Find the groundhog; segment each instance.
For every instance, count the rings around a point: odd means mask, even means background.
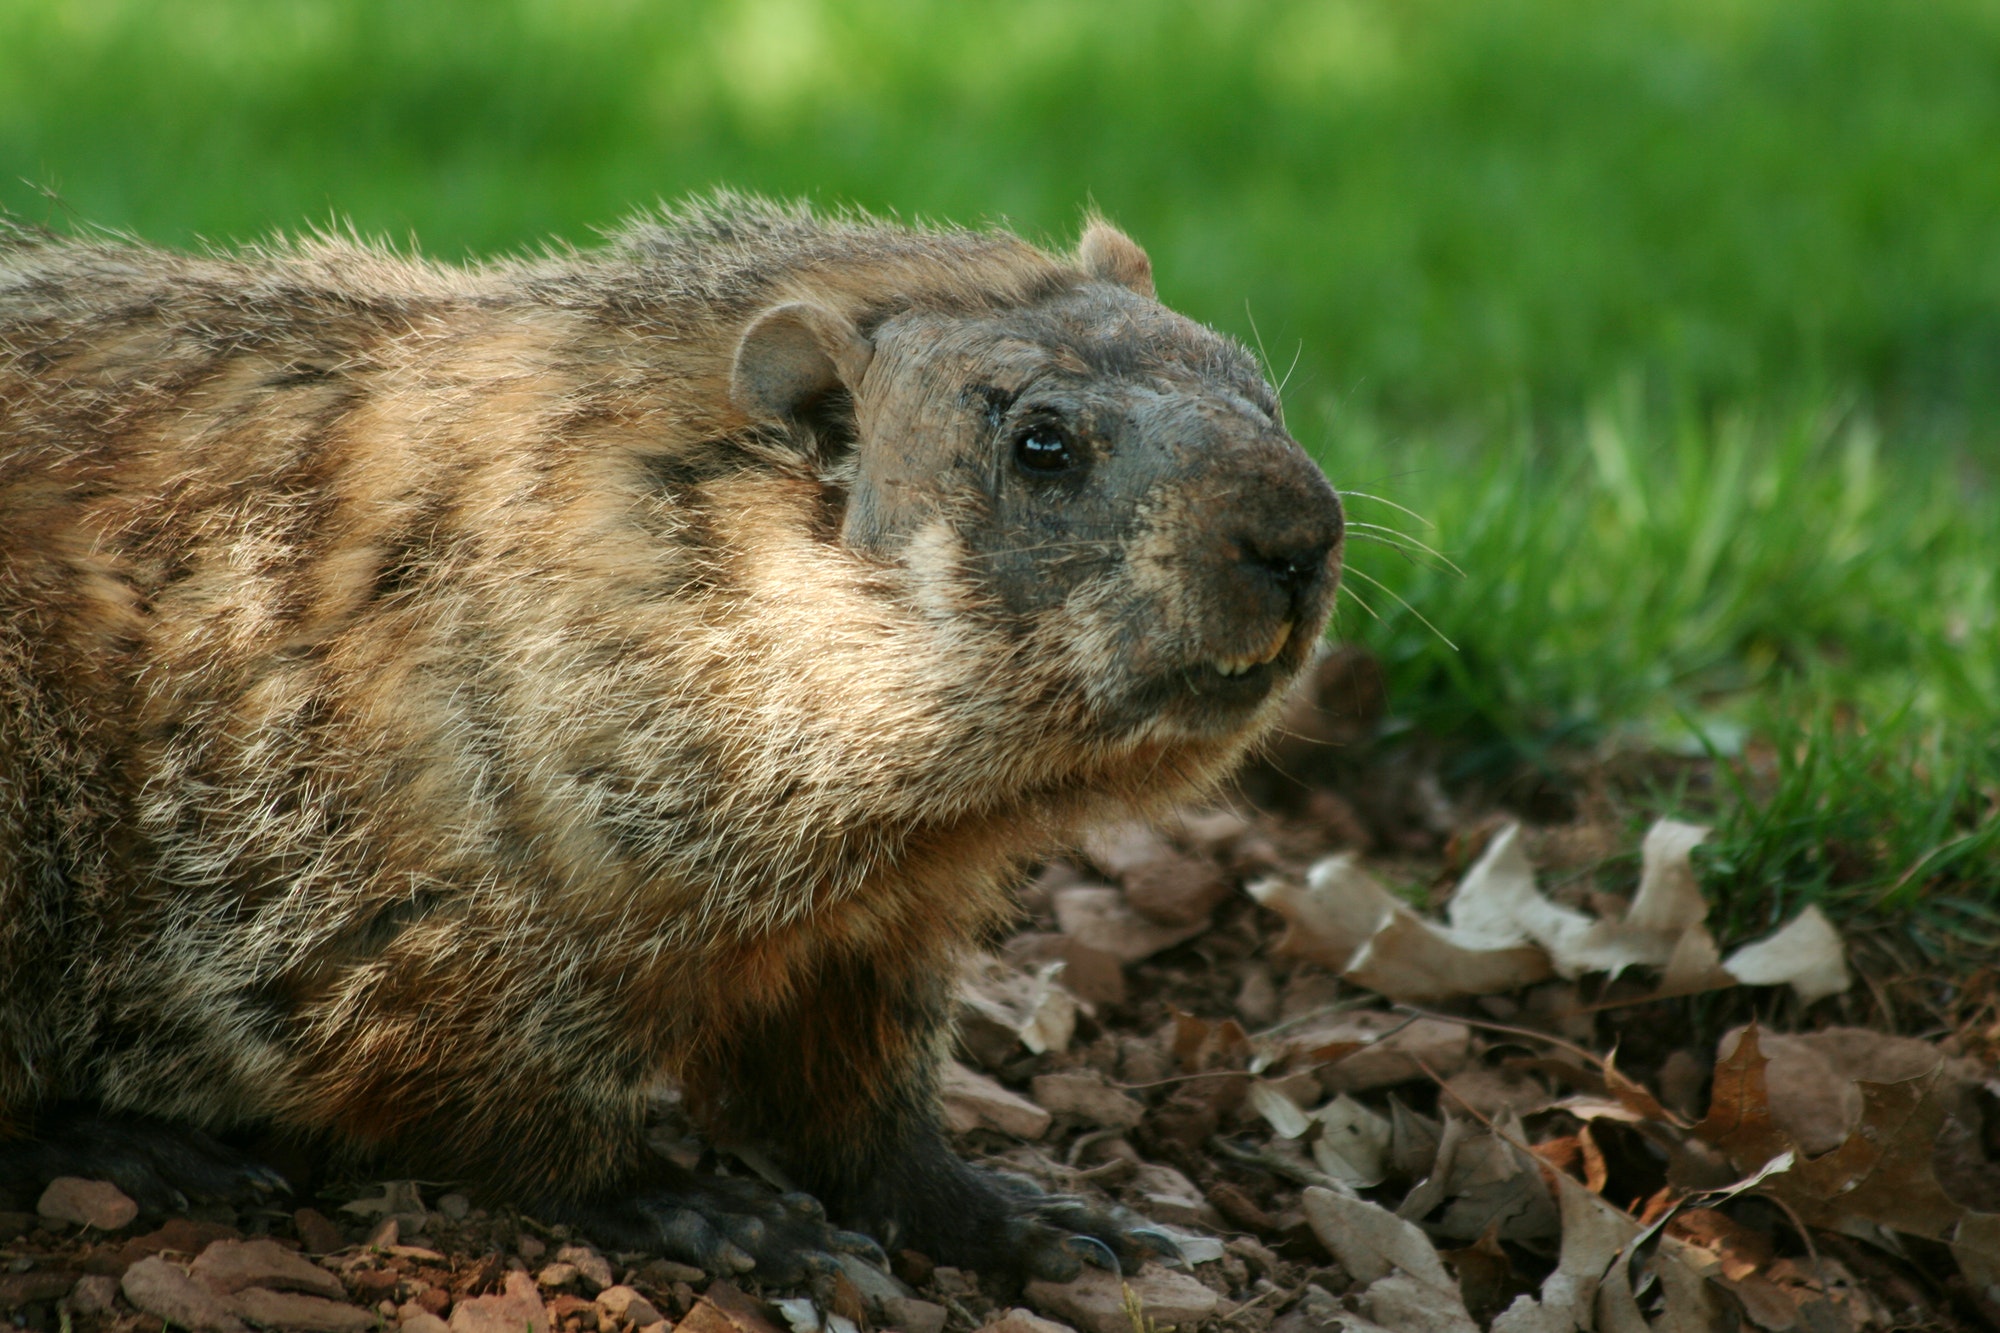
[[[1093,1248],[1142,1257],[1152,1240],[1119,1218],[967,1166],[948,1147],[936,1098],[960,954],[1010,918],[1012,886],[1088,822],[1155,811],[1214,785],[1268,727],[1322,634],[1339,575],[1344,520],[1335,490],[1286,432],[1276,396],[1243,348],[1158,304],[1145,252],[1100,220],[1065,257],[998,230],[917,229],[722,195],[633,223],[604,248],[458,268],[331,236],[201,256],[11,228],[0,247],[0,1174],[109,1176],[145,1202],[268,1187],[271,1175],[223,1144],[255,1129],[572,1222],[603,1243],[787,1278],[873,1239],[981,1269],[1062,1276]],[[646,1147],[647,1107],[672,1088],[713,1143],[755,1146],[803,1192],[782,1196],[694,1176]]]

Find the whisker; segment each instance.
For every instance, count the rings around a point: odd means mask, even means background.
[[[1403,531],[1376,524],[1350,522],[1348,526],[1350,532],[1358,528],[1368,531],[1353,534],[1357,537],[1418,550],[1440,561],[1453,572],[1463,577],[1465,572],[1450,559],[1421,540]]]
[[[1354,490],[1341,490],[1340,494],[1343,500],[1351,498],[1365,499],[1386,505],[1411,517],[1428,527],[1435,529],[1437,524],[1415,511],[1394,501],[1371,494]]]
[[[1295,350],[1295,355],[1284,376],[1277,385],[1277,393],[1281,400],[1285,389],[1302,356],[1304,342],[1300,340]]]
[[[1345,596],[1356,604],[1368,615],[1379,622],[1381,617],[1368,602],[1359,595],[1347,581],[1343,580],[1338,590],[1339,595]]]
[[[1454,573],[1463,578],[1463,572],[1455,567],[1448,569],[1441,565],[1419,558],[1420,550],[1415,547],[1375,533],[1353,533],[1352,539],[1359,542],[1367,542],[1381,546],[1394,552],[1414,568],[1420,568],[1440,573]]]
[[[1427,618],[1406,600],[1385,584],[1362,571],[1349,569],[1348,574],[1365,580],[1394,599],[1424,625],[1453,651],[1458,653],[1457,645],[1446,636]]]

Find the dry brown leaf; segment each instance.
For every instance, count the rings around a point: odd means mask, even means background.
[[[1559,1172],[1554,1176],[1560,1207],[1561,1245],[1556,1270],[1545,1280],[1539,1297],[1520,1297],[1493,1321],[1490,1333],[1570,1333],[1575,1329],[1603,1330],[1607,1333],[1645,1333],[1646,1323],[1633,1296],[1626,1268],[1625,1246],[1639,1233],[1636,1222],[1567,1175]]]
[[[1823,916],[1811,906],[1773,936],[1740,949],[1725,961],[1703,922],[1707,913],[1688,856],[1708,831],[1697,826],[1659,820],[1645,838],[1642,883],[1629,911],[1596,917],[1554,902],[1540,892],[1516,823],[1500,827],[1449,899],[1446,923],[1426,921],[1371,877],[1352,852],[1326,858],[1309,869],[1303,884],[1278,876],[1249,885],[1253,897],[1285,918],[1287,927],[1276,951],[1321,963],[1353,982],[1405,1002],[1426,1003],[1522,988],[1553,975],[1573,979],[1587,973],[1618,974],[1636,965],[1660,969],[1662,998],[1735,984],[1790,985],[1808,1002],[1849,986],[1843,942]]]
[[[1862,1110],[1857,1125],[1836,1148],[1819,1156],[1783,1162],[1795,1149],[1770,1111],[1765,1060],[1754,1023],[1716,1068],[1715,1093],[1708,1116],[1690,1132],[1723,1151],[1740,1170],[1766,1169],[1758,1191],[1785,1204],[1805,1224],[1842,1232],[1877,1227],[1947,1242],[1968,1278],[1980,1287],[2000,1286],[2000,1215],[1974,1212],[1949,1198],[1935,1176],[1934,1148],[1947,1116],[1943,1093],[1950,1085],[1941,1070],[1895,1082],[1859,1081]]]
[[[1357,1299],[1368,1319],[1396,1333],[1478,1333],[1456,1285],[1430,1241],[1417,1226],[1365,1200],[1316,1186],[1305,1189],[1300,1203],[1312,1231],[1362,1288]]]
[[[1322,1133],[1311,1142],[1314,1159],[1325,1174],[1356,1188],[1370,1188],[1383,1182],[1388,1176],[1393,1129],[1390,1119],[1379,1115],[1344,1093],[1315,1112],[1313,1118],[1319,1122]]]

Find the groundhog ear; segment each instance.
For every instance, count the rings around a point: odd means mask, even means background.
[[[1151,262],[1144,250],[1121,231],[1101,219],[1094,219],[1087,227],[1079,243],[1077,257],[1079,265],[1095,278],[1118,283],[1145,297],[1156,297]]]
[[[760,313],[744,332],[735,350],[731,379],[731,396],[737,407],[755,419],[788,418],[811,400],[837,388],[856,389],[873,356],[873,347],[849,317],[813,303],[796,302],[778,305]]]

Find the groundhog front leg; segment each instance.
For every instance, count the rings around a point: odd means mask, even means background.
[[[768,1152],[798,1184],[824,1201],[832,1217],[895,1248],[911,1247],[945,1263],[987,1271],[1062,1280],[1075,1275],[1086,1257],[1102,1262],[1114,1255],[1129,1266],[1172,1250],[1171,1243],[1125,1214],[1095,1210],[1074,1198],[1044,1195],[1028,1183],[973,1167],[954,1154],[943,1131],[937,1083],[951,1034],[951,970],[916,958],[892,970],[875,959],[858,958],[826,966],[806,995],[763,1018],[717,1069],[710,1117],[716,1134],[741,1136]]]

